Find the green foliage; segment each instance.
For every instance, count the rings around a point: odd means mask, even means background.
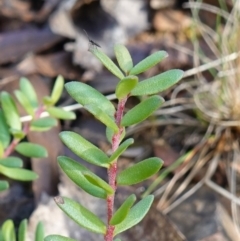
[[[144,100],[140,103],[130,110],[123,116],[121,124],[123,126],[128,126],[136,124],[140,122],[141,122],[147,118],[164,103],[164,99],[162,97],[155,95],[156,96],[152,96]]]
[[[72,120],[76,118],[76,116],[74,112],[70,111],[65,111],[64,109],[56,107],[54,107],[50,106],[52,107],[47,107],[46,109],[50,116],[60,119],[67,120]]]
[[[133,67],[133,62],[130,54],[128,50],[125,46],[120,44],[116,44],[114,48],[115,54],[120,67],[127,75]]]
[[[25,96],[26,96],[34,109],[38,107],[39,106],[37,96],[33,86],[32,85],[29,80],[25,78],[21,78],[20,81],[20,90],[24,95]]]
[[[163,162],[160,158],[154,157],[146,159],[145,160],[138,163],[126,169],[119,173],[117,177],[117,181],[118,185],[132,185],[140,182],[150,177],[159,171],[163,163]]]
[[[168,56],[167,52],[163,51],[159,51],[157,52],[156,52],[146,58],[133,67],[130,72],[131,75],[136,75],[144,72],[150,68],[154,66],[160,62],[165,58]]]
[[[136,200],[136,196],[133,194],[129,196],[120,207],[115,213],[111,219],[110,222],[111,225],[116,225],[122,222],[127,216],[130,210],[130,209],[133,205]]]
[[[25,241],[26,237],[27,227],[27,220],[25,219],[23,220],[22,220],[19,226],[18,235],[18,241]]]
[[[44,241],[44,228],[42,222],[39,222],[36,229],[35,236],[35,241]]]
[[[31,123],[31,130],[34,131],[45,131],[50,129],[55,126],[57,126],[57,120],[55,118],[49,117],[44,117],[46,118],[36,119],[38,120],[33,120]]]
[[[20,142],[15,148],[16,151],[25,156],[30,157],[37,157],[35,158],[43,157],[47,157],[47,150],[43,147],[37,144],[30,143],[26,142]]]
[[[117,160],[120,155],[132,144],[134,143],[134,139],[130,138],[126,140],[117,148],[117,149],[111,156],[109,159],[109,161],[110,163]]]
[[[144,198],[131,208],[128,215],[127,216],[121,223],[116,225],[115,228],[114,232],[114,236],[134,226],[142,220],[147,213],[151,206],[154,199],[154,195],[150,195]]]
[[[38,177],[36,173],[22,168],[23,166],[23,161],[19,158],[10,156],[13,152],[15,150],[24,156],[31,157],[46,157],[47,153],[46,149],[39,145],[20,141],[31,131],[45,131],[57,125],[57,118],[66,119],[73,119],[76,117],[74,112],[67,112],[59,108],[53,106],[59,99],[63,90],[64,84],[63,77],[59,76],[55,82],[51,96],[44,97],[44,105],[39,105],[36,93],[32,85],[29,80],[25,78],[21,78],[19,83],[20,89],[15,91],[14,93],[18,102],[22,105],[27,114],[31,116],[32,120],[28,123],[21,123],[20,117],[18,113],[16,101],[14,99],[10,94],[4,91],[0,93],[1,106],[0,113],[0,173],[10,178],[23,181],[30,181],[35,179]],[[7,181],[0,180],[0,191],[6,190],[9,185]],[[39,118],[44,111],[47,111],[52,117]]]
[[[0,241],[17,241],[15,240],[22,241],[26,241],[27,237],[27,221],[26,219],[22,220],[19,226],[17,237],[17,240],[16,238],[15,227],[13,221],[9,219],[4,222],[0,228]],[[39,222],[36,229],[34,241],[43,241],[44,239],[44,235],[43,224],[40,222]],[[71,241],[70,238],[69,241]]]
[[[131,91],[137,85],[138,81],[138,78],[139,77],[131,75],[133,76],[128,76],[124,78],[120,81],[116,87],[116,95],[119,100],[127,97],[127,96]]]
[[[109,57],[104,53],[100,50],[98,49],[92,48],[90,51],[95,55],[108,70],[113,74],[120,79],[123,79],[124,77],[123,73],[121,71]]]
[[[73,220],[78,224],[83,227],[92,232],[105,234],[106,230],[106,227],[102,220],[101,220],[94,214],[80,204],[68,198],[64,197],[57,197],[59,198],[55,198],[55,201],[58,206]]]
[[[60,134],[60,137],[64,144],[70,149],[77,155],[86,161],[93,164],[104,167],[109,168],[108,157],[105,153],[95,146],[81,136],[73,132],[67,131],[65,131]]]
[[[131,95],[134,96],[150,95],[158,93],[168,89],[169,88],[175,84],[182,78],[184,73],[182,70],[174,69],[173,69],[152,77],[141,82],[131,91]]]
[[[164,103],[164,99],[157,94],[169,88],[178,82],[183,77],[183,71],[179,70],[170,70],[142,81],[138,82],[138,74],[143,72],[154,66],[167,57],[166,51],[157,51],[134,66],[130,53],[125,46],[118,44],[114,49],[117,61],[121,69],[106,55],[99,48],[92,46],[90,50],[112,74],[116,76],[119,80],[115,90],[118,101],[116,107],[103,95],[99,91],[84,83],[74,81],[65,84],[67,92],[80,104],[97,119],[106,126],[106,136],[112,147],[112,154],[109,158],[104,152],[77,133],[66,131],[60,133],[60,138],[67,147],[84,160],[90,163],[107,169],[109,184],[96,175],[84,166],[68,157],[62,156],[58,157],[58,163],[65,174],[77,185],[89,194],[98,198],[106,199],[108,214],[108,223],[106,224],[98,217],[79,203],[66,197],[56,197],[55,200],[58,206],[73,220],[82,227],[90,231],[103,234],[106,240],[112,240],[114,236],[130,228],[140,222],[147,213],[153,202],[153,196],[151,195],[145,197],[134,205],[136,200],[136,196],[132,194],[127,198],[115,213],[112,210],[114,202],[115,192],[119,185],[132,185],[140,182],[150,177],[158,172],[164,162],[160,158],[154,157],[146,159],[118,173],[117,170],[118,159],[134,141],[132,138],[124,140],[125,134],[125,127],[137,124],[143,121],[147,118]],[[129,96],[140,96],[143,100],[134,107],[125,113],[124,109]],[[45,238],[45,241],[72,241],[74,240],[58,235],[50,235]],[[45,100],[51,104],[51,97]],[[115,239],[115,241],[120,241],[120,239]]]
[[[76,184],[88,193],[94,196],[99,198],[106,199],[108,194],[113,194],[113,189],[104,181],[85,167],[79,163],[78,163],[70,158],[63,156],[59,156],[58,158],[58,162],[60,166],[67,176]]]
[[[3,148],[5,148],[9,145],[11,138],[11,136],[6,122],[4,114],[2,110],[0,110],[0,142]]]
[[[13,99],[10,94],[6,93],[8,92],[3,91],[2,93],[1,91],[1,103],[5,118],[6,122],[9,126],[9,127],[13,129],[20,130],[21,128],[21,123],[18,112],[16,106],[16,105]]]

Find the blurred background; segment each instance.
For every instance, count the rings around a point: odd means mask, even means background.
[[[164,160],[164,166],[156,176],[140,185],[136,185],[130,188],[121,188],[117,193],[116,208],[130,192],[135,192],[139,198],[150,193],[155,194],[155,203],[150,212],[140,224],[123,235],[123,240],[180,241],[240,241],[240,145],[239,141],[240,127],[240,72],[239,68],[240,0],[201,0],[197,1],[169,0],[0,0],[0,89],[11,93],[18,88],[20,76],[28,78],[36,89],[39,99],[50,93],[56,78],[59,74],[63,76],[66,82],[73,80],[87,83],[108,97],[113,95],[117,80],[89,53],[89,39],[96,42],[115,62],[113,48],[115,43],[124,43],[129,50],[135,64],[155,51],[166,50],[170,56],[156,66],[140,76],[142,80],[172,68],[177,68],[186,71],[184,77],[178,85],[161,94],[166,100],[162,108],[155,112],[153,116],[143,123],[127,129],[127,136],[132,136],[135,140],[134,146],[128,149],[120,159],[119,164],[121,169],[150,156],[158,156]],[[33,234],[38,220],[43,222],[46,235],[56,233],[80,240],[103,240],[99,236],[90,234],[70,221],[54,203],[53,197],[59,194],[77,200],[104,219],[103,203],[83,192],[67,179],[59,170],[56,160],[58,155],[63,154],[83,162],[60,142],[58,135],[61,130],[71,130],[79,133],[106,152],[110,147],[105,136],[105,128],[89,114],[77,106],[65,91],[57,105],[70,108],[76,112],[78,118],[73,121],[61,121],[58,126],[47,132],[41,133],[32,132],[28,134],[28,140],[46,147],[49,154],[47,158],[37,159],[25,159],[25,166],[39,174],[39,178],[32,183],[11,181],[10,189],[0,193],[0,225],[7,219],[13,219],[17,228],[23,218],[29,218],[29,240],[33,240]],[[89,167],[106,180],[106,173],[101,169]],[[127,109],[140,101],[136,98],[130,98]],[[27,115],[19,106],[21,116]]]

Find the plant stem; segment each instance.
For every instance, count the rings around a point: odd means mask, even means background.
[[[107,199],[107,231],[104,237],[106,241],[111,241],[113,240],[114,226],[110,225],[110,221],[113,215],[114,206],[115,192],[117,188],[116,184],[117,168],[117,160],[115,160],[110,166],[108,170],[108,173],[109,185],[113,188],[114,192],[113,194],[108,196]],[[116,151],[121,141],[121,135],[123,131],[123,127],[121,127],[121,122],[123,115],[124,110],[127,99],[127,97],[119,101],[116,113],[115,114],[115,121],[117,125],[119,128],[118,132],[113,135],[112,140],[112,152]]]

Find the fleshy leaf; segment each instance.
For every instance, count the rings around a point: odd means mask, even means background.
[[[110,221],[110,224],[115,226],[116,225],[122,222],[127,216],[130,210],[130,209],[133,205],[136,200],[136,196],[133,194],[129,196],[120,207],[114,214]]]
[[[163,91],[169,88],[175,84],[182,78],[184,73],[182,70],[177,69],[173,69],[171,70],[170,70],[142,81],[138,83],[136,87],[131,91],[131,96],[135,96],[150,95],[158,93]]]
[[[109,167],[108,158],[106,154],[98,148],[88,141],[81,136],[73,132],[67,131],[65,131],[60,133],[60,137],[64,144],[77,155],[88,162],[93,164],[96,165],[108,168]]]
[[[60,166],[65,173],[71,180],[85,191],[91,195],[99,198],[106,199],[108,194],[112,194],[113,192],[112,188],[104,181],[93,173],[88,169],[79,163],[75,161],[68,157],[63,156],[59,156],[58,158],[58,162]],[[94,180],[96,180],[95,183],[91,180],[89,180],[89,175]]]
[[[16,151],[25,156],[30,157],[37,157],[35,158],[43,157],[47,157],[47,150],[43,147],[37,144],[30,143],[26,142],[20,142],[15,148]]]
[[[26,135],[26,133],[24,131],[10,128],[9,130],[11,134],[12,134],[15,139],[20,139],[20,140],[24,138]]]
[[[9,219],[10,220],[7,220],[3,223],[2,228],[2,232],[4,241],[16,241],[15,230],[13,221]]]
[[[129,74],[134,75],[136,75],[145,72],[145,71],[159,63],[161,61],[168,56],[168,53],[164,51],[159,51],[152,54],[144,59],[132,68]]]
[[[64,87],[64,78],[60,75],[59,75],[56,80],[52,91],[51,96],[52,103],[53,105],[57,103],[57,102],[60,98]]]
[[[4,181],[0,180],[0,192],[5,190],[9,188],[9,183],[6,181]]]
[[[110,163],[116,160],[130,145],[134,143],[134,139],[132,138],[125,140],[117,149],[111,156],[109,159],[109,163]]]
[[[46,237],[45,236],[44,241],[76,241],[76,240],[66,237],[59,235],[50,235]]]
[[[30,181],[34,180],[38,178],[38,175],[35,173],[29,170],[24,169],[20,168],[11,168],[0,165],[0,173],[1,173],[6,176],[10,178],[15,180],[26,181]]]
[[[133,68],[133,64],[131,56],[128,50],[124,45],[120,44],[116,44],[114,48],[115,53],[116,57],[117,60],[120,67],[125,73],[129,73],[129,71]]]
[[[20,89],[23,94],[27,97],[33,108],[37,108],[38,106],[38,101],[36,93],[30,81],[27,79],[23,77],[20,80]]]
[[[5,119],[8,125],[12,128],[17,130],[21,130],[21,124],[20,119],[15,103],[13,99],[7,92],[3,91],[2,93],[1,91],[1,100],[2,108],[4,113]]]
[[[20,158],[11,156],[9,157],[8,157],[0,159],[0,165],[2,165],[7,167],[16,168],[21,167],[23,166],[23,162]]]
[[[26,110],[27,113],[32,116],[34,115],[34,110],[29,100],[24,94],[24,93],[19,90],[15,90],[14,93],[17,99],[25,110]]]
[[[2,110],[0,110],[0,142],[1,142],[3,147],[5,148],[9,145],[11,138],[9,130],[9,127],[8,127]]]
[[[43,241],[44,239],[44,230],[43,223],[41,222],[39,222],[36,229],[35,236],[35,241]]]
[[[120,185],[132,185],[140,182],[150,177],[154,174],[158,172],[161,167],[163,163],[163,162],[160,158],[154,157],[152,157],[144,160],[124,170],[117,175],[117,184]]]
[[[50,116],[60,119],[67,120],[71,120],[76,119],[76,115],[75,113],[71,111],[67,111],[61,108],[55,107],[49,107],[46,109]]]
[[[23,219],[25,220],[22,220],[19,226],[18,235],[18,241],[25,241],[26,237],[27,227],[27,219]]]
[[[31,130],[39,130],[37,129],[44,130],[48,130],[53,127],[56,126],[57,126],[57,120],[55,118],[49,117],[43,117],[45,118],[36,119],[38,120],[33,120],[31,123]]]
[[[120,69],[117,66],[106,54],[99,49],[97,48],[91,48],[90,51],[94,56],[98,58],[103,65],[113,74],[120,79],[124,78],[124,76]]]
[[[140,103],[127,112],[123,117],[121,123],[122,126],[129,126],[141,122],[147,118],[164,103],[164,100],[161,96],[155,95],[156,96],[152,96],[144,100]]]
[[[138,82],[138,77],[136,76],[130,75],[132,76],[128,76],[119,81],[118,85],[116,87],[116,95],[118,99],[122,99],[126,97],[132,90],[133,89],[134,89]]]
[[[56,204],[74,221],[79,225],[88,230],[97,233],[105,234],[106,230],[106,227],[102,220],[100,220],[97,216],[87,209],[80,204],[68,198],[64,197],[56,197],[55,200]]]
[[[132,227],[140,222],[144,217],[146,215],[152,204],[154,197],[153,195],[150,195],[144,198],[131,208],[128,215],[127,216],[121,223],[115,226],[114,235],[114,236]]]
[[[89,111],[89,112],[95,116],[95,118],[99,120],[108,127],[115,131],[116,132],[118,131],[118,127],[114,121],[114,119],[101,109],[98,106],[94,105],[86,105],[83,107]]]
[[[94,105],[96,106],[104,112],[108,114],[109,116],[113,117],[115,112],[115,108],[111,102],[103,95],[95,89],[88,85],[81,82],[80,82],[73,81],[66,84],[65,85],[66,89],[68,92],[72,97],[74,99],[80,104],[84,106],[87,105]]]

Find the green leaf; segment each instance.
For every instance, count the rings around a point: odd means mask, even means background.
[[[16,239],[14,225],[13,221],[9,219],[10,220],[7,220],[3,223],[2,228],[2,232],[4,240],[5,241],[16,241]]]
[[[36,93],[30,81],[27,79],[23,77],[20,80],[20,89],[23,94],[27,97],[33,108],[37,108],[38,106],[38,101]]]
[[[99,120],[108,127],[115,131],[116,132],[118,131],[118,127],[115,122],[113,118],[114,117],[109,116],[108,113],[105,112],[97,106],[95,105],[86,105],[83,107],[89,111],[89,112],[95,116],[95,118]]]
[[[103,65],[113,74],[120,79],[124,78],[124,76],[122,72],[121,71],[111,59],[104,53],[99,49],[95,48],[91,48],[90,51],[94,56],[98,58]]]
[[[29,100],[24,94],[24,93],[19,90],[15,90],[14,93],[17,99],[25,110],[26,110],[27,113],[32,116],[34,115],[34,110]]]
[[[2,93],[1,91],[1,101],[2,107],[7,124],[12,128],[17,130],[21,130],[21,123],[20,119],[15,103],[13,99],[7,92],[3,91]]]
[[[43,147],[37,144],[30,143],[26,142],[20,142],[15,148],[16,151],[25,156],[30,157],[34,157],[38,158],[43,157],[47,157],[47,150]]]
[[[35,241],[44,241],[44,230],[43,223],[41,222],[39,222],[36,229],[35,236]]]
[[[168,53],[164,51],[159,51],[152,54],[144,59],[132,68],[130,72],[131,75],[136,75],[145,72],[145,71],[159,63],[161,61],[168,56]]]
[[[133,64],[131,56],[128,50],[124,45],[120,44],[116,44],[114,48],[115,54],[120,67],[125,73],[129,73],[129,71],[133,68]]]
[[[9,127],[8,127],[2,110],[0,110],[0,142],[1,142],[3,147],[5,148],[9,145],[11,138],[9,130]]]
[[[134,143],[134,139],[132,138],[125,140],[117,149],[111,156],[109,159],[109,163],[114,162],[130,145]]]
[[[6,176],[15,180],[26,181],[30,181],[34,180],[38,178],[38,175],[35,173],[29,170],[18,168],[11,168],[0,165],[0,173],[1,173]]]
[[[1,142],[0,140],[0,158],[3,157],[4,153],[4,148],[2,143]]]
[[[129,93],[134,89],[138,82],[138,77],[136,76],[131,75],[126,77],[121,80],[120,81],[116,87],[116,92],[115,92],[118,99],[122,99],[128,96]]]
[[[81,136],[73,132],[67,131],[65,131],[60,133],[60,137],[64,144],[77,155],[88,162],[93,164],[96,165],[108,168],[109,167],[108,158],[106,154],[98,148],[88,141]]]
[[[70,111],[65,111],[64,109],[56,107],[49,107],[46,109],[50,116],[52,116],[58,119],[69,120],[77,119],[76,118],[76,114],[74,112]]]
[[[20,140],[24,138],[26,135],[26,133],[24,131],[10,128],[10,132],[13,136],[15,139],[20,139]]]
[[[6,181],[4,181],[0,180],[0,192],[5,190],[9,188],[9,183]]]
[[[113,191],[111,187],[104,181],[93,173],[88,169],[79,163],[75,161],[70,158],[63,156],[59,156],[58,158],[58,162],[60,166],[65,173],[71,180],[85,191],[91,195],[99,198],[106,199],[108,194],[113,194]]]
[[[144,100],[140,103],[127,112],[123,117],[121,123],[122,126],[129,126],[141,122],[147,118],[164,103],[164,100],[161,96],[155,95],[156,96],[152,96]]]
[[[144,217],[147,213],[151,206],[154,199],[154,195],[150,195],[144,198],[135,205],[131,209],[129,213],[125,219],[119,224],[115,226],[114,235],[114,236],[132,227],[140,222]]]
[[[161,167],[163,163],[163,162],[160,158],[154,157],[152,157],[144,160],[124,170],[117,175],[117,184],[120,185],[132,185],[140,182],[150,177],[154,174],[158,172]]]
[[[111,128],[107,127],[106,130],[106,136],[109,143],[112,144],[112,138],[114,134],[114,132]],[[126,131],[124,127],[122,133],[120,137],[120,141],[122,141],[124,139],[126,132]]]
[[[113,241],[120,241],[122,240],[118,238]]]
[[[64,80],[63,76],[59,75],[56,80],[51,94],[51,97],[53,105],[59,100],[62,94],[64,86]]]
[[[23,162],[20,158],[11,156],[9,157],[8,157],[0,159],[0,165],[2,165],[8,167],[14,168],[18,168],[23,166]]]
[[[61,198],[57,197],[59,198],[55,198],[55,200],[58,206],[74,221],[79,225],[88,230],[92,232],[104,234],[106,233],[106,227],[102,220],[100,220],[97,216],[87,209],[80,204],[70,199],[65,197]]]
[[[71,96],[75,100],[84,107],[87,105],[94,105],[96,106],[104,112],[108,114],[109,116],[113,117],[115,113],[115,108],[111,102],[103,95],[95,89],[88,85],[80,82],[73,81],[66,84],[65,85],[66,89]]]
[[[170,70],[142,81],[138,83],[136,87],[131,91],[131,96],[135,96],[150,95],[158,93],[168,89],[169,88],[178,82],[183,76],[184,72],[181,70],[175,69],[171,69],[173,70]]]
[[[120,207],[114,214],[110,221],[110,224],[115,226],[116,225],[122,222],[127,216],[130,210],[130,209],[133,205],[136,200],[136,196],[133,194],[129,196]]]
[[[76,241],[76,240],[66,237],[59,235],[50,235],[46,237],[45,236],[44,241]]]
[[[30,128],[32,131],[37,130],[43,131],[44,130],[48,130],[53,127],[58,125],[56,124],[58,123],[56,119],[51,117],[43,117],[45,118],[36,119],[38,120],[33,120],[31,123],[31,128]]]
[[[25,241],[26,237],[27,227],[27,219],[23,219],[25,220],[22,220],[19,226],[18,235],[18,241]]]

